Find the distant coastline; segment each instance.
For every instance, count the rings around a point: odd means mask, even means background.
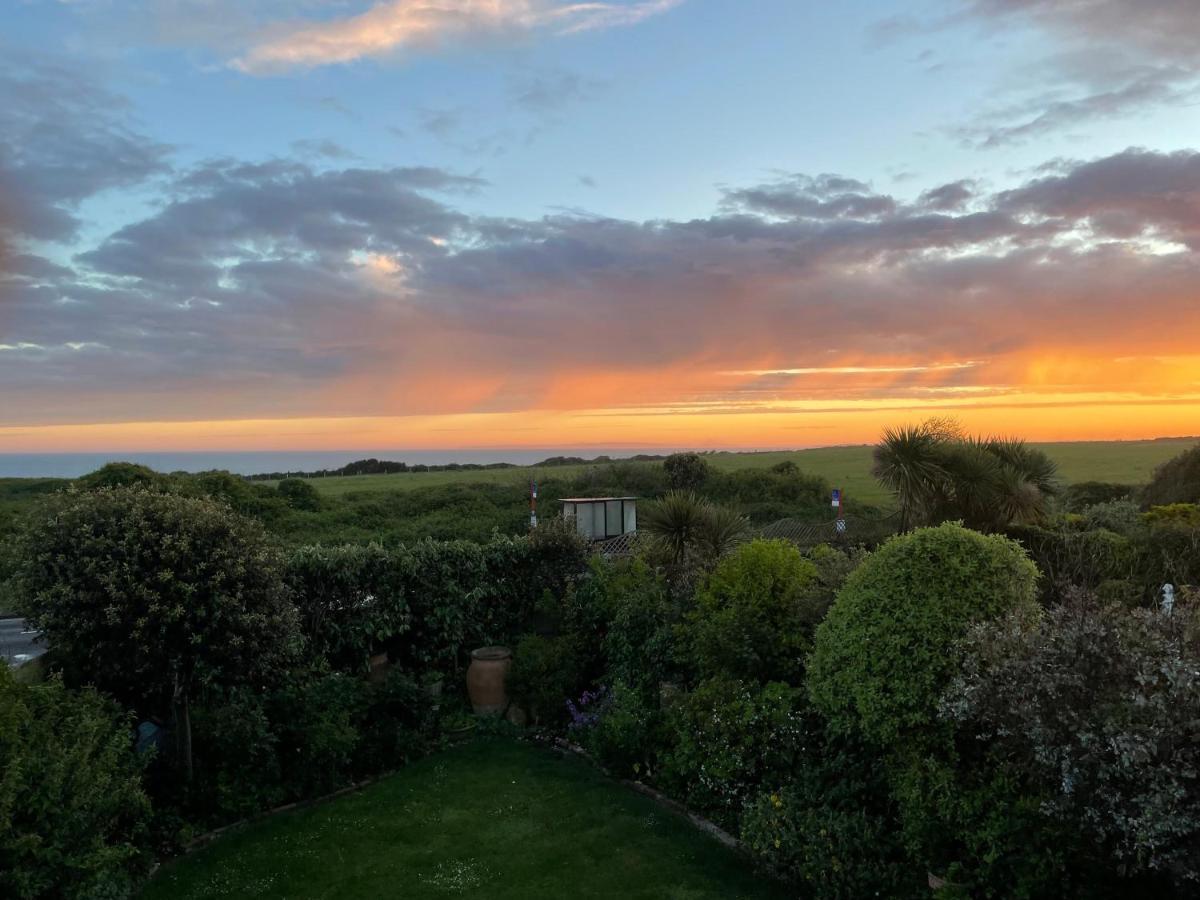
[[[141,464],[161,472],[198,472],[217,469],[247,476],[289,472],[296,473],[340,468],[354,461],[368,458],[402,461],[410,465],[489,464],[531,465],[555,456],[576,455],[592,458],[604,455],[614,459],[627,458],[646,453],[671,453],[672,449],[625,448],[613,450],[593,449],[564,451],[560,449],[408,450],[286,451],[252,451],[65,453],[0,453],[0,478],[24,477],[39,478],[75,478],[96,470],[108,462],[123,461]]]

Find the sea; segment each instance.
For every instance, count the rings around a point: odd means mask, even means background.
[[[603,455],[617,459],[644,453],[672,453],[675,449],[639,448],[629,449],[487,449],[409,450],[397,449],[329,451],[248,451],[67,453],[44,453],[40,454],[0,453],[0,477],[46,477],[75,478],[93,471],[109,462],[121,461],[142,464],[160,472],[224,470],[243,475],[282,472],[304,472],[339,468],[350,462],[367,458],[427,465],[509,463],[520,465],[530,465],[554,456],[577,456],[588,459]]]

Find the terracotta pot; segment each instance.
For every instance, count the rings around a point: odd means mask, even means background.
[[[505,688],[505,680],[511,664],[512,651],[505,647],[482,647],[471,652],[472,661],[467,672],[467,687],[473,710],[477,715],[502,715],[508,707],[508,700]]]

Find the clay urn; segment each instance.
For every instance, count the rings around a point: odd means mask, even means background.
[[[467,672],[467,682],[468,692],[474,713],[478,715],[502,715],[509,705],[505,687],[506,676],[511,665],[512,653],[510,648],[494,646],[475,649],[471,654],[471,662]]]

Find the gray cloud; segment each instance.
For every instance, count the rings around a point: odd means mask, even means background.
[[[0,243],[25,238],[60,242],[72,238],[80,225],[74,211],[83,200],[108,189],[131,185],[167,171],[168,148],[138,133],[130,124],[122,100],[98,88],[82,74],[8,50],[0,67],[0,144]]]
[[[527,220],[470,216],[453,208],[453,193],[484,188],[480,179],[427,168],[315,170],[301,163],[216,161],[176,176],[162,207],[77,256],[75,268],[25,258],[0,281],[6,317],[1,343],[24,349],[0,351],[4,419],[128,417],[130,408],[184,416],[355,414],[515,408],[543,397],[560,376],[589,369],[717,371],[758,367],[763,359],[822,359],[832,345],[893,358],[992,359],[1048,345],[1088,352],[1136,341],[1149,352],[1196,345],[1199,266],[1194,252],[1143,247],[1148,236],[1199,246],[1200,153],[1161,154],[1132,150],[1092,162],[1058,161],[1018,188],[991,195],[966,181],[950,182],[909,201],[878,194],[862,181],[837,175],[787,176],[765,185],[727,189],[722,209],[704,219],[635,222],[569,214]],[[491,385],[486,400],[455,400],[444,385],[464,380]],[[953,378],[1003,378],[1004,372],[971,373]],[[668,389],[651,378],[645,396]]]

